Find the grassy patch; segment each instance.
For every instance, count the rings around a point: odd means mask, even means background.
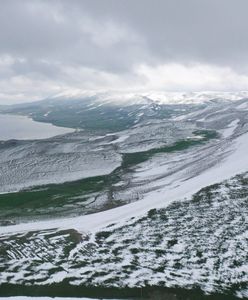
[[[198,135],[202,136],[202,138],[198,140],[197,138],[197,140],[193,138],[190,139],[180,140],[176,142],[172,145],[158,148],[151,149],[146,151],[130,153],[124,153],[123,156],[122,168],[127,168],[137,164],[140,163],[144,162],[150,159],[153,155],[161,153],[169,153],[177,151],[182,151],[187,149],[193,146],[201,144],[211,139],[219,137],[216,131],[202,130],[197,130],[192,133],[198,136]]]

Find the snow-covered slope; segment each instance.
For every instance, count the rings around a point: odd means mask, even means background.
[[[57,138],[58,148],[54,147],[55,139],[46,140],[45,156],[57,153],[59,149],[72,155],[72,149],[82,149],[88,145],[88,153],[111,151],[119,157],[119,167],[110,176],[117,177],[117,181],[109,182],[109,190],[98,190],[98,197],[108,194],[108,201],[113,204],[119,200],[129,204],[118,207],[109,206],[104,211],[72,217],[52,218],[44,221],[21,223],[14,225],[0,227],[0,266],[2,271],[0,275],[0,283],[27,286],[31,284],[44,285],[64,284],[97,287],[138,287],[150,285],[165,287],[198,288],[208,293],[223,293],[229,296],[246,297],[248,288],[247,284],[248,264],[246,253],[248,237],[247,226],[248,195],[247,184],[248,160],[248,115],[246,109],[247,100],[238,100],[234,102],[214,101],[203,107],[161,120],[154,118],[142,120],[135,125],[125,130],[86,138],[84,147],[81,140],[82,132],[74,133],[74,140],[72,144],[70,135],[65,138],[69,141],[61,148],[61,142]],[[202,138],[206,132],[212,134],[214,129],[215,135],[211,138]],[[22,160],[22,151],[16,151],[14,155],[19,155]],[[34,154],[36,148],[30,148]]]
[[[2,270],[0,277],[0,283],[49,285],[62,282],[73,285],[112,287],[139,287],[150,285],[173,287],[179,286],[188,288],[199,287],[207,293],[220,292],[232,295],[245,296],[247,292],[247,261],[246,257],[247,241],[247,208],[248,195],[247,190],[247,173],[215,185],[205,188],[186,201],[172,203],[161,209],[153,209],[139,217],[129,219],[125,222],[112,224],[94,234],[90,233],[81,235],[74,229],[61,230],[53,229],[34,231],[36,228],[29,228],[29,233],[2,234],[0,238],[1,242],[0,248],[2,255],[0,262]],[[67,223],[67,228],[74,228],[76,224]]]

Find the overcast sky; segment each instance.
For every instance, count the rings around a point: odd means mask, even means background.
[[[0,103],[16,103],[40,99],[68,90],[79,89],[83,90],[184,91],[220,90],[227,91],[248,90],[248,0],[242,0],[49,0],[0,0]]]

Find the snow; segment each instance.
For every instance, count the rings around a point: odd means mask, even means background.
[[[248,103],[246,102],[244,103],[243,103],[236,107],[239,109],[246,110],[248,110]]]
[[[78,180],[91,177],[109,174],[121,164],[121,155],[117,153],[107,143],[112,137],[106,137],[102,144],[99,137],[89,140],[91,137],[83,132],[80,132],[69,135],[56,137],[55,139],[34,141],[23,143],[21,141],[15,143],[15,148],[5,142],[6,146],[1,148],[0,159],[0,193],[12,192],[29,187],[54,183],[55,184]]]
[[[47,117],[51,112],[51,111],[49,111],[47,112],[42,116]]]
[[[132,203],[124,206],[93,214],[72,218],[37,222],[33,222],[3,227],[0,228],[0,234],[55,228],[64,229],[73,228],[83,233],[88,232],[94,232],[110,224],[115,223],[122,224],[129,218],[143,215],[152,208],[156,208],[165,207],[172,202],[176,200],[182,200],[188,198],[202,188],[209,185],[220,182],[237,174],[242,173],[248,170],[248,158],[247,154],[248,144],[248,132],[234,139],[225,157],[222,157],[218,163],[201,173],[196,177],[192,177],[187,180],[179,180],[171,182],[157,190],[145,194],[143,200]]]
[[[243,176],[230,177],[248,171],[248,136],[247,127],[242,125],[246,123],[247,117],[244,112],[237,114],[231,109],[217,109],[210,109],[184,116],[186,122],[190,118],[208,124],[212,124],[214,129],[223,134],[220,137],[182,151],[156,154],[150,159],[132,167],[132,172],[126,174],[115,185],[118,197],[112,199],[131,199],[132,195],[137,194],[141,200],[124,206],[89,215],[71,218],[64,218],[46,221],[25,223],[0,228],[1,241],[9,246],[6,252],[6,268],[2,274],[2,280],[15,284],[22,281],[24,284],[34,279],[41,284],[50,284],[68,279],[72,284],[81,285],[89,281],[92,286],[108,284],[111,279],[113,286],[142,286],[147,284],[158,285],[161,281],[167,286],[191,287],[199,284],[201,289],[206,292],[212,292],[227,288],[231,284],[239,282],[247,282],[247,264],[244,257],[248,232],[244,230],[247,219],[242,204],[245,200],[246,186],[239,190],[238,178]],[[101,147],[102,151],[112,149],[106,146],[112,144],[121,148],[126,145],[129,151],[133,138],[134,149],[139,149],[139,143],[143,140],[142,127],[117,133],[90,138],[95,147],[91,149],[90,155]],[[74,228],[83,236],[73,247],[68,256],[63,257],[63,247],[71,243],[69,230],[60,235],[50,236],[58,230]],[[27,270],[37,258],[40,249],[44,258],[49,253],[52,262],[62,267],[50,276],[50,272],[54,267],[52,263],[41,260],[39,265],[35,267],[36,273],[31,275]],[[62,153],[72,155],[72,149],[80,149],[71,142],[63,146]],[[218,182],[222,184],[200,191],[192,201],[192,195],[202,188]],[[158,138],[159,131],[151,131],[156,125],[149,126],[151,137]],[[237,297],[247,297],[247,290],[236,291]],[[50,299],[49,297],[33,298],[24,297],[23,300],[36,299]],[[158,210],[146,213],[152,208],[165,208]],[[242,199],[232,197],[235,195],[244,195]],[[20,297],[2,298],[20,300]],[[233,265],[238,258],[240,265]],[[8,237],[15,232],[14,239]],[[24,243],[18,243],[24,236]],[[203,260],[199,259],[198,249]],[[161,123],[156,124],[161,130]],[[90,142],[87,136],[86,145]],[[179,267],[174,266],[180,261]],[[184,122],[179,122],[183,128]],[[30,233],[25,237],[25,231]],[[126,185],[127,179],[131,184]],[[104,228],[104,232],[99,232]]]
[[[238,125],[239,121],[239,119],[237,119],[233,121],[228,125],[228,127],[222,131],[221,132],[224,138],[227,138],[231,136],[234,132]]]
[[[125,141],[125,140],[129,138],[129,135],[127,134],[125,134],[120,136],[115,140],[113,141],[108,143],[108,144],[112,144],[121,143]]]

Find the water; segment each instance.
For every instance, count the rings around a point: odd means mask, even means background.
[[[74,129],[62,127],[58,127],[51,124],[38,122],[34,121],[28,117],[16,115],[10,115],[0,114],[0,140],[4,140],[17,139],[21,140],[32,139],[42,139],[75,131]]]

